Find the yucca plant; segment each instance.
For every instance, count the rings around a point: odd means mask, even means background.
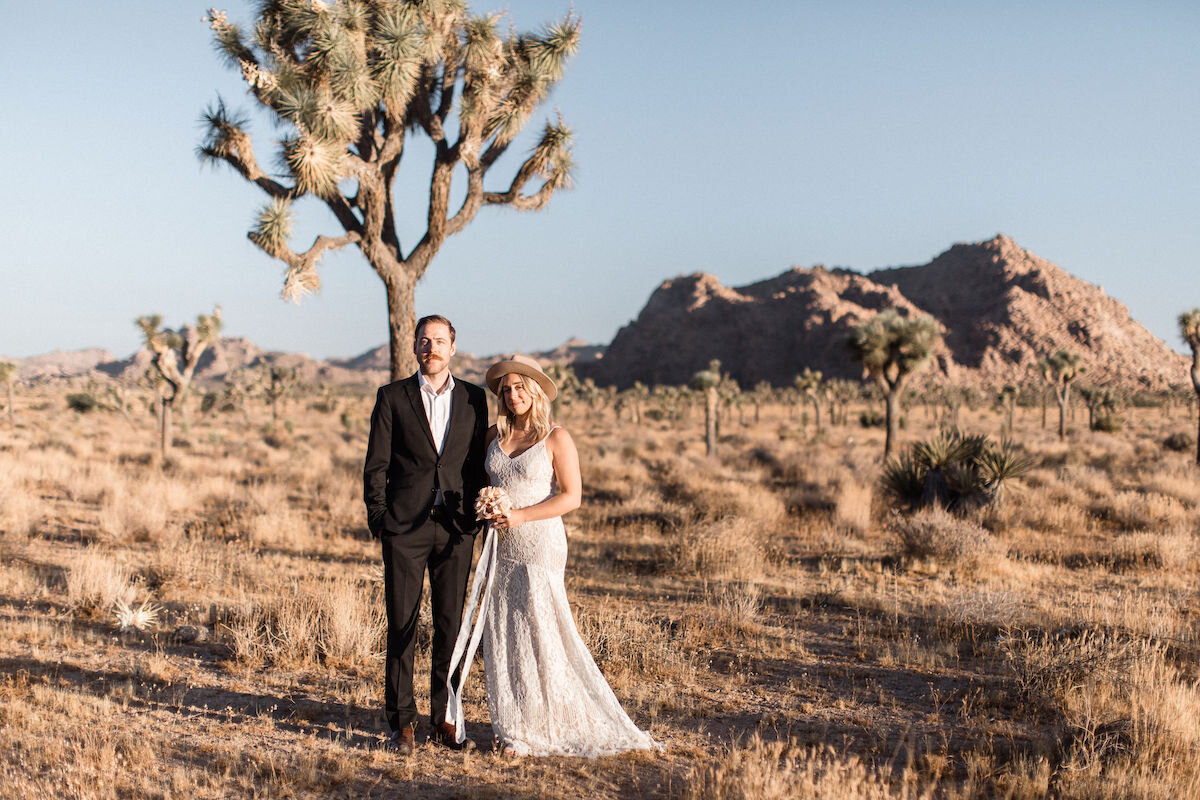
[[[283,298],[295,300],[321,287],[317,267],[325,251],[357,246],[386,287],[392,376],[396,380],[416,369],[411,349],[416,318],[413,305],[415,287],[448,237],[464,230],[483,206],[506,206],[522,210],[543,209],[555,191],[571,186],[572,132],[560,117],[549,121],[513,176],[498,186],[484,187],[486,178],[560,79],[579,42],[580,20],[572,14],[536,33],[514,32],[499,14],[475,16],[461,0],[263,0],[249,33],[227,18],[226,13],[212,8],[206,18],[219,52],[231,67],[240,71],[250,96],[284,129],[276,159],[282,178],[261,166],[247,129],[247,118],[229,110],[220,98],[202,117],[208,131],[197,153],[203,161],[227,164],[269,198],[247,236],[261,249],[286,264]],[[434,144],[428,194],[420,203],[393,195],[396,177],[411,134],[422,134]],[[292,247],[294,203],[306,196],[316,197],[329,211],[342,232],[317,236],[307,250]],[[417,208],[424,232],[411,241],[401,241],[396,213]],[[466,176],[463,185],[451,186],[454,176]]]
[[[940,507],[959,511],[1000,502],[1003,498],[1003,487],[1006,482],[1027,472],[1033,464],[1029,459],[1019,454],[1010,440],[1004,438],[998,446],[983,435],[967,435],[953,429],[943,431],[926,441],[914,443],[907,451],[885,463],[881,479],[884,493],[908,508]]]

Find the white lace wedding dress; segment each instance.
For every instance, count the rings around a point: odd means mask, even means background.
[[[465,683],[475,645],[482,639],[488,703],[493,729],[503,744],[521,755],[574,755],[594,757],[634,749],[659,748],[650,736],[637,728],[624,711],[580,637],[569,606],[564,585],[567,544],[561,517],[524,524],[500,534],[490,530],[476,572],[464,621],[455,652],[455,663],[469,646],[461,677]],[[492,485],[505,489],[518,509],[548,499],[555,491],[553,470],[544,440],[518,455],[510,458],[494,440],[488,449],[485,462]],[[463,741],[461,690],[452,686],[447,720],[455,724]],[[470,624],[475,605],[480,609],[473,630]]]

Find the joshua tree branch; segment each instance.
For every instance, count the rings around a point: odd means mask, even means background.
[[[272,197],[293,199],[299,195],[296,189],[287,187],[268,177],[259,167],[249,135],[238,128],[228,134],[223,144],[203,146],[200,151],[207,159],[224,161],[233,167],[243,178],[256,184]]]
[[[323,235],[318,235],[309,249],[303,253],[299,254],[292,252],[285,254],[284,260],[293,265],[293,260],[306,266],[314,264],[323,254],[327,250],[338,250],[350,244],[359,242],[362,238],[358,231],[351,231],[340,237],[331,237]]]
[[[538,210],[545,206],[552,196],[555,187],[552,181],[546,180],[535,194],[527,195],[521,194],[521,190],[526,182],[532,177],[535,171],[531,164],[532,159],[526,162],[518,172],[509,189],[505,193],[487,192],[483,194],[483,202],[489,205],[510,205],[519,210]]]

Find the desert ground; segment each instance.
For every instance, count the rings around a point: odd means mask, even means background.
[[[1195,432],[1195,408],[1125,408],[1118,433],[1092,432],[1080,408],[1063,442],[1037,409],[1018,408],[1012,438],[1034,465],[1006,486],[1001,502],[958,516],[898,513],[880,489],[882,429],[861,427],[854,408],[847,424],[816,426],[799,409],[779,403],[728,412],[715,457],[705,456],[702,406],[681,419],[617,417],[611,409],[573,406],[561,415],[581,448],[584,506],[567,518],[571,554],[566,582],[580,630],[625,708],[665,749],[596,759],[504,757],[493,745],[478,659],[469,682],[465,709],[478,752],[462,755],[424,743],[407,759],[382,749],[382,568],[361,512],[361,471],[371,394],[306,395],[287,402],[273,426],[266,406],[202,414],[196,397],[166,462],[159,460],[153,415],[70,411],[61,388],[18,388],[12,425],[0,414],[0,798],[420,797],[517,798],[1179,798],[1200,796],[1199,475],[1192,454],[1163,447],[1168,434]],[[984,404],[961,412],[962,429],[999,437],[1005,414]],[[909,408],[902,443],[931,436],[937,423],[920,405]],[[419,643],[417,674],[428,674],[428,636]],[[428,686],[418,679],[418,704],[427,710]]]

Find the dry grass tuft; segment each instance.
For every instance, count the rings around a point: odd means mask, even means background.
[[[934,797],[935,784],[921,780],[908,768],[894,782],[882,771],[872,768],[856,756],[839,754],[831,747],[802,747],[793,742],[765,742],[756,733],[745,746],[734,746],[716,763],[693,770],[678,798],[685,800],[911,800]]]
[[[135,592],[129,569],[93,547],[81,553],[67,571],[66,584],[66,601],[70,607],[86,611],[103,611],[113,608],[118,602],[129,603]]]

